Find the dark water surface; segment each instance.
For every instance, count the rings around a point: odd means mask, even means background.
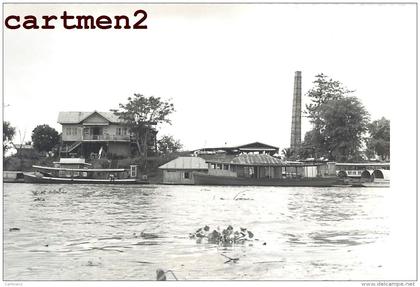
[[[389,232],[383,204],[389,189],[361,188],[243,187],[166,186],[154,185],[144,186],[92,185],[54,185],[4,184],[4,280],[154,280],[156,268],[173,270],[180,280],[214,279],[243,280],[256,279],[297,280],[303,279],[312,280],[325,279],[356,280],[377,279],[383,277],[386,263],[375,257],[368,255],[370,251],[380,252]],[[205,243],[198,243],[188,235],[206,224],[212,228],[245,227],[252,231],[258,240],[235,246],[221,246]],[[239,259],[235,263],[227,261],[221,254]],[[15,232],[9,228],[20,228]]]

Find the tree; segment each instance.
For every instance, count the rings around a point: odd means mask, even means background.
[[[390,121],[383,117],[381,119],[373,121],[372,123],[368,124],[368,129],[370,137],[366,139],[367,155],[371,157],[376,154],[381,156],[382,160],[389,160],[390,154]]]
[[[58,145],[60,140],[58,132],[53,128],[45,124],[43,125],[38,125],[32,132],[32,140],[35,150],[40,151],[46,152],[51,151],[54,147]]]
[[[306,105],[306,113],[312,124],[314,124],[316,129],[319,124],[321,124],[320,119],[319,110],[322,105],[330,100],[334,100],[341,99],[347,95],[354,92],[345,88],[341,82],[330,79],[322,73],[315,76],[314,87],[307,92],[306,96],[311,99],[311,103],[308,105]]]
[[[329,81],[325,75],[321,74],[316,76],[315,87],[310,90],[307,95],[313,102],[306,106],[307,110],[306,112],[310,120],[313,125],[313,129],[306,134],[304,144],[308,146],[312,145],[315,157],[325,157],[331,160],[345,161],[349,161],[359,156],[359,150],[362,144],[362,136],[367,130],[367,125],[369,121],[369,114],[357,97],[347,95],[353,92],[343,87],[340,82],[329,79]]]
[[[282,158],[285,160],[291,160],[294,155],[295,154],[293,149],[289,148],[284,148],[284,150],[283,148],[281,152],[282,154]]]
[[[149,138],[152,133],[156,134],[154,126],[164,123],[172,124],[168,117],[174,110],[174,105],[169,101],[164,101],[159,97],[146,97],[140,94],[134,94],[134,97],[128,97],[128,104],[119,104],[119,109],[110,110],[113,112],[125,122],[131,133],[135,136],[138,152],[146,158],[147,158],[147,154]]]
[[[3,157],[8,149],[9,149],[16,132],[15,128],[11,126],[10,122],[4,121],[3,124]]]
[[[172,136],[166,135],[164,135],[159,139],[157,143],[159,152],[165,154],[177,152],[181,150],[182,149],[182,145],[179,140],[175,140]]]

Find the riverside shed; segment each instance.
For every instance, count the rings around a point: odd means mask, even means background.
[[[193,172],[208,172],[208,166],[205,161],[205,160],[199,157],[179,157],[159,167],[159,169],[163,170],[163,183],[170,184],[194,184],[194,176]]]

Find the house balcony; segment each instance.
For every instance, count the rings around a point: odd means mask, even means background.
[[[129,142],[132,140],[131,139],[130,135],[82,135],[82,141],[87,142],[104,141],[123,142]]]

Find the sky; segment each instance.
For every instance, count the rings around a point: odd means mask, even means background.
[[[54,30],[4,29],[4,71],[3,115],[18,131],[15,142],[30,140],[32,130],[38,125],[47,124],[62,132],[57,120],[59,111],[108,111],[127,101],[128,96],[138,93],[148,96],[157,96],[174,103],[176,111],[170,117],[172,125],[160,125],[158,136],[171,135],[180,140],[186,150],[208,147],[238,145],[258,141],[282,148],[289,147],[290,137],[294,72],[302,71],[303,106],[310,101],[304,95],[312,86],[316,74],[323,73],[353,90],[369,112],[372,120],[382,118],[401,119],[396,103],[415,97],[416,79],[416,5],[390,4],[353,5],[305,4],[115,4],[4,4],[4,15],[61,15],[64,10],[73,15],[127,15],[134,20],[132,14],[138,9],[146,10],[148,16],[144,23],[149,27],[142,30],[64,30],[58,21]],[[311,126],[304,117],[302,139]]]

